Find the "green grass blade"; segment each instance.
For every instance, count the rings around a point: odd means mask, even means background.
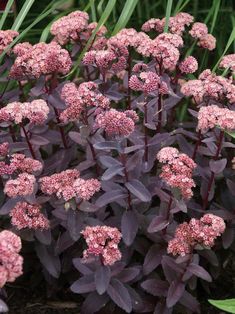
[[[176,14],[182,11],[185,7],[186,5],[187,7],[187,4],[191,1],[189,0],[182,1],[184,0],[180,1],[178,1],[177,5],[174,11],[174,14]]]
[[[235,39],[235,27],[233,27],[233,29],[231,33],[226,46],[221,56],[218,61],[214,67],[212,71],[215,72],[221,60],[228,50],[233,43],[234,43]]]
[[[109,0],[102,15],[101,16],[96,28],[95,29],[92,34],[78,58],[78,59],[74,65],[73,69],[70,72],[66,77],[69,78],[77,69],[80,65],[80,63],[83,57],[90,45],[94,39],[98,30],[103,26],[109,17],[116,3],[116,0]]]
[[[22,8],[18,14],[17,17],[14,22],[12,26],[12,29],[18,31],[20,27],[25,18],[29,11],[35,1],[36,0],[26,0]]]
[[[94,0],[89,0],[90,5],[91,9],[92,22],[96,22],[97,20],[96,14],[96,10]]]
[[[213,15],[212,24],[210,29],[210,33],[212,33],[214,29],[218,15],[220,9],[221,1],[222,0],[214,0],[213,2],[213,6],[214,10],[213,11]]]
[[[128,22],[130,18],[133,13],[134,9],[135,9],[138,2],[138,0],[127,0],[123,8],[120,16],[118,20],[112,33],[112,35],[114,35],[123,28],[125,27]]]
[[[0,21],[0,30],[1,30],[7,17],[12,6],[14,2],[14,0],[9,0],[7,3],[7,4],[3,13],[2,17]]]
[[[164,32],[168,32],[169,20],[171,13],[172,6],[173,0],[169,0],[167,1],[166,16],[165,14],[166,19],[164,27]]]
[[[221,310],[225,311],[229,313],[235,313],[235,299],[228,299],[226,300],[208,300],[210,304],[211,304]]]

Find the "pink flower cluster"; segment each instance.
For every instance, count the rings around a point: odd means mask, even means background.
[[[184,256],[191,253],[197,244],[207,247],[213,247],[215,243],[215,239],[220,236],[225,230],[226,225],[223,219],[215,215],[211,214],[205,214],[200,220],[193,218],[187,223],[180,224],[176,230],[175,235],[173,239],[169,241],[168,246],[168,253],[175,255],[179,255]]]
[[[206,25],[206,24],[198,22],[197,22],[193,24],[192,28],[189,32],[190,35],[194,38],[198,39],[198,46],[199,46],[206,49],[211,50],[215,49],[216,45],[216,39],[213,35],[209,34],[208,33],[208,29]]]
[[[21,43],[19,49],[16,44],[16,46],[13,50],[17,56],[13,65],[11,68],[9,75],[12,79],[20,80],[32,78],[38,78],[42,75],[47,75],[55,73],[64,74],[68,73],[72,65],[72,61],[69,54],[67,50],[61,48],[61,46],[55,42],[52,42],[48,44],[42,42],[32,46],[27,43],[23,47]]]
[[[47,218],[40,212],[41,206],[36,204],[32,205],[26,202],[18,202],[11,211],[10,214],[11,220],[11,224],[15,226],[18,230],[26,228],[33,229],[37,229],[42,230],[49,229],[49,222]]]
[[[0,30],[0,55],[8,46],[9,45],[10,45],[14,38],[15,37],[19,35],[20,34],[16,31],[12,30]]]
[[[3,142],[5,143],[0,144],[0,157],[4,157],[8,154],[9,150],[9,143],[7,142]]]
[[[82,114],[87,112],[85,111],[90,107],[97,107],[103,109],[108,109],[110,103],[109,99],[100,93],[98,89],[98,85],[93,82],[87,82],[81,83],[78,87],[73,83],[69,83],[65,84],[62,90],[61,95],[62,98],[65,102],[68,107],[61,113],[60,118],[62,122],[74,121],[78,120]]]
[[[157,91],[162,94],[167,94],[168,92],[168,88],[166,83],[161,81],[160,77],[155,73],[150,71],[148,72],[141,72],[137,75],[132,75],[130,78],[129,82],[129,86],[132,90],[145,92],[143,93],[147,94],[150,93],[154,91]]]
[[[0,110],[0,121],[10,122],[14,122],[18,124],[22,123],[24,119],[28,119],[31,123],[36,124],[43,124],[47,118],[49,113],[49,108],[46,102],[43,100],[37,99],[39,100],[34,100],[31,102],[27,102],[23,103],[19,102],[14,102],[10,103],[6,106],[1,109]]]
[[[174,34],[183,35],[181,34],[185,31],[185,27],[190,25],[193,21],[195,19],[189,14],[184,12],[180,12],[182,13],[179,13],[175,16],[169,18],[169,31]],[[154,30],[160,33],[164,32],[164,28],[166,20],[165,18],[161,19],[156,19],[152,18],[143,24],[142,29],[143,31],[148,32],[152,30]]]
[[[126,47],[130,46],[131,47],[137,47],[143,37],[149,37],[145,34],[141,32],[137,32],[134,28],[125,28],[121,30],[116,34],[109,39],[108,40],[107,44],[110,45],[122,45]]]
[[[122,255],[119,249],[118,250],[118,245],[121,239],[121,234],[118,229],[106,226],[92,226],[94,227],[87,226],[81,233],[84,237],[88,247],[83,253],[83,257],[85,261],[90,255],[100,256],[103,264],[106,265],[113,265],[115,262],[120,260]]]
[[[39,180],[41,184],[41,189],[43,193],[50,195],[55,194],[58,198],[62,198],[66,201],[76,197],[80,198],[83,200],[89,200],[94,194],[100,190],[101,186],[100,182],[96,179],[89,179],[85,180],[80,178],[80,174],[78,170],[74,169],[70,169],[48,176],[44,177]]]
[[[193,96],[195,100],[198,104],[207,99],[222,100],[227,99],[231,103],[235,102],[235,87],[230,80],[221,76],[217,76],[208,69],[204,71],[199,75],[199,79],[195,80],[191,80],[182,85],[181,91],[184,95],[189,96]]]
[[[222,59],[219,65],[222,68],[226,68],[224,69],[228,68],[233,72],[235,72],[235,54],[231,54],[229,55],[225,55]]]
[[[80,33],[87,29],[88,25],[89,16],[86,12],[78,11],[74,11],[68,15],[60,18],[52,24],[50,31],[51,31],[51,34],[55,36],[55,40],[62,45],[66,44],[67,43],[72,40],[73,41],[77,41],[79,38]]]
[[[14,282],[18,276],[19,277],[23,272],[23,260],[22,256],[18,254],[21,249],[22,246],[20,237],[16,235],[10,231],[6,230],[0,232],[0,289],[4,286],[6,282]]]
[[[196,59],[192,56],[188,56],[186,59],[181,62],[180,61],[179,68],[182,73],[186,73],[187,74],[196,72],[198,68],[198,63]]]
[[[15,179],[11,179],[6,182],[4,189],[4,193],[8,195],[9,197],[24,196],[30,195],[33,193],[35,184],[36,182],[35,176],[32,175],[27,173],[22,173]]]
[[[109,135],[128,136],[133,132],[135,128],[135,124],[138,120],[138,116],[135,111],[131,110],[127,110],[123,112],[118,111],[115,109],[110,109],[109,111],[103,112],[97,115],[95,121],[95,127],[104,129],[105,132]]]
[[[193,196],[192,187],[195,187],[195,183],[192,177],[192,173],[196,166],[195,162],[189,157],[185,154],[181,153],[175,148],[170,147],[166,147],[161,149],[157,155],[157,158],[161,163],[166,164],[162,168],[162,172],[160,176],[170,187],[179,189],[184,199],[189,199]]]
[[[218,127],[224,130],[226,130],[230,131],[235,129],[235,111],[230,110],[226,108],[222,108],[217,106],[218,105],[209,105],[211,106],[201,107],[198,114],[198,124],[197,129],[201,131],[202,133],[206,133],[209,129],[212,129],[217,126]]]

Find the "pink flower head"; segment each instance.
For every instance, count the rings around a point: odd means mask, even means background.
[[[199,46],[206,49],[210,50],[210,51],[215,49],[216,45],[216,39],[213,35],[209,34],[206,35],[201,37],[198,42],[198,46]]]
[[[13,165],[5,163],[6,162],[0,161],[0,176],[9,175],[13,174],[14,173],[16,169]]]
[[[138,41],[138,32],[133,28],[125,28],[121,30],[115,35],[110,38],[107,43],[108,46],[112,45],[116,45],[121,43],[124,46],[129,47],[127,46],[135,47]]]
[[[187,254],[191,253],[196,245],[199,244],[206,247],[213,247],[215,243],[216,238],[220,236],[225,230],[225,223],[223,219],[215,215],[211,214],[205,214],[200,220],[193,218],[187,223],[180,224],[176,230],[175,235],[173,239],[169,241],[168,246],[168,253],[175,255],[179,255],[184,256]]]
[[[0,157],[4,157],[8,154],[9,150],[9,143],[7,142],[3,142],[5,143],[0,144]]]
[[[204,36],[208,34],[208,29],[206,25],[206,24],[198,22],[195,22],[192,27],[192,28],[189,32],[190,35],[194,38],[200,39],[203,35]]]
[[[73,184],[73,187],[76,193],[76,196],[84,200],[88,201],[94,194],[100,190],[101,186],[100,182],[96,179],[91,179],[85,180],[81,178],[79,178],[75,180]]]
[[[102,71],[109,69],[112,67],[112,63],[116,60],[116,57],[114,53],[110,51],[106,50],[101,50],[95,51],[97,50],[92,50],[87,52],[86,52],[83,58],[83,63],[86,65],[94,65],[98,67]]]
[[[225,55],[222,59],[219,65],[222,68],[226,68],[224,69],[228,68],[233,72],[235,72],[235,54],[231,54],[229,55]]]
[[[198,68],[198,64],[197,60],[193,57],[192,56],[188,56],[186,59],[179,64],[179,68],[182,73],[187,73],[185,74],[194,73]]]
[[[197,129],[201,131],[202,133],[206,133],[209,129],[212,129],[217,126],[222,129],[230,131],[235,129],[235,111],[230,110],[226,108],[221,108],[216,105],[209,105],[211,106],[201,107],[198,114],[198,124]]]
[[[44,123],[48,116],[49,112],[49,108],[46,102],[43,100],[37,99],[39,100],[33,100],[31,103],[27,102],[24,103],[16,102],[9,103],[9,104],[1,109],[0,110],[0,121],[13,122],[17,124],[18,124],[22,123],[24,119],[28,119],[31,123],[36,124],[40,124]]]
[[[21,172],[26,172],[30,174],[42,170],[42,163],[39,161],[18,153],[19,154],[13,154],[11,157],[11,166],[12,166],[17,170]]]
[[[56,173],[50,176],[48,176],[42,177],[39,181],[41,184],[41,191],[46,194],[50,195],[55,194],[58,198],[62,198],[62,197],[67,201],[72,198],[76,196],[75,189],[74,191],[73,185],[74,181],[79,178],[80,174],[79,170],[73,169],[70,169],[63,171],[60,173]]]
[[[189,199],[193,196],[192,187],[195,187],[195,183],[192,177],[193,170],[196,168],[195,162],[189,157],[186,154],[180,153],[176,148],[166,147],[161,149],[157,155],[157,158],[161,163],[166,164],[162,168],[162,172],[160,176],[170,187],[179,189],[184,199]]]
[[[99,114],[96,116],[95,125],[96,127],[104,129],[105,133],[106,131],[108,135],[128,136],[134,131],[135,127],[135,122],[139,121],[138,120],[138,117],[134,110],[129,110],[122,112],[120,112],[115,109],[110,109],[110,110]]]
[[[151,18],[142,25],[141,30],[145,32],[151,32],[149,31],[154,30],[160,33],[163,32],[164,26],[164,21],[160,20],[161,19]]]
[[[15,45],[13,49],[13,53],[17,56],[22,56],[33,47],[29,42],[22,42],[24,43],[19,43]]]
[[[176,34],[166,33],[164,33],[159,35],[153,40],[155,44],[161,44],[168,43],[172,45],[176,48],[182,47],[183,45],[183,41],[182,37]]]
[[[14,38],[15,37],[19,35],[20,34],[16,31],[12,30],[0,30],[0,54],[2,54],[2,53],[8,46],[9,45],[10,45]]]
[[[19,80],[31,78],[38,78],[42,75],[47,75],[55,73],[63,74],[63,75],[68,73],[72,65],[72,61],[67,50],[60,48],[62,47],[55,42],[52,42],[48,44],[42,42],[32,46],[31,48],[27,49],[21,49],[21,51],[16,58],[9,75],[11,78]]]
[[[32,205],[26,202],[18,202],[15,206],[11,211],[10,214],[11,220],[11,224],[15,226],[18,230],[24,229],[24,228],[44,230],[49,228],[49,222],[47,218],[41,213],[41,206],[39,205]]]
[[[1,232],[0,233],[0,265],[1,263],[0,270],[0,287],[2,288],[5,284],[7,282],[12,282],[23,273],[23,257],[18,254],[21,248],[21,241],[20,237],[19,237],[10,231],[6,230],[5,230]]]
[[[78,11],[74,11],[68,15],[60,18],[52,24],[50,31],[51,31],[51,34],[55,36],[55,40],[62,45],[66,44],[70,41],[75,41],[79,40],[80,33],[87,29],[88,25],[89,16],[86,12]]]
[[[33,193],[36,180],[34,176],[27,173],[22,173],[15,179],[8,180],[5,185],[4,192],[4,193],[13,198],[17,196],[25,196],[30,195]]]
[[[140,72],[138,76],[136,75],[132,75],[130,78],[129,83],[129,87],[133,90],[138,91],[142,91],[147,94],[152,92],[158,90],[158,89],[160,85],[160,77],[155,73],[150,71],[148,72]]]
[[[86,82],[81,84],[77,88],[74,83],[69,83],[65,84],[62,90],[61,95],[62,99],[64,99],[67,106],[67,108],[61,113],[60,117],[61,121],[66,122],[71,121],[75,121],[79,119],[82,113],[83,113],[90,107],[97,107],[103,109],[109,108],[110,102],[108,98],[99,92],[97,83],[91,82]]]
[[[96,226],[92,227],[88,226],[80,233],[84,236],[88,248],[83,252],[83,257],[85,261],[90,255],[100,256],[102,261],[104,265],[113,265],[117,261],[121,259],[121,253],[119,249],[118,250],[118,245],[121,239],[121,234],[117,228],[113,228],[106,226]]]

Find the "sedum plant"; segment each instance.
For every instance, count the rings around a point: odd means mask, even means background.
[[[0,69],[4,88],[0,96],[1,105],[0,114],[0,174],[3,193],[0,210],[2,228],[8,239],[2,241],[4,252],[18,254],[20,239],[33,243],[30,249],[35,250],[49,288],[53,291],[67,287],[83,299],[81,313],[92,314],[106,308],[111,312],[117,307],[128,313],[201,313],[198,295],[198,285],[207,291],[220,268],[219,254],[230,247],[234,239],[234,216],[232,204],[235,189],[234,176],[234,146],[231,135],[235,127],[235,114],[234,55],[223,56],[219,67],[226,70],[226,75],[219,75],[209,69],[198,74],[198,59],[186,54],[188,47],[196,43],[199,49],[215,50],[216,39],[209,33],[206,24],[195,22],[190,14],[180,13],[168,19],[151,19],[144,23],[141,30],[123,29],[110,38],[104,25],[97,30],[97,23],[89,23],[88,13],[76,11],[55,21],[51,26],[52,42],[33,44],[24,42],[8,47],[18,33],[11,31],[1,31],[0,51],[7,51]],[[1,263],[1,292],[4,300],[4,285],[22,274],[22,258],[17,254],[16,265],[11,267],[4,254]],[[87,50],[76,69],[85,46]],[[163,32],[167,22],[169,33]]]

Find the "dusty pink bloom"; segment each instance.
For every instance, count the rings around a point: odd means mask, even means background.
[[[166,33],[164,33],[159,35],[153,40],[156,45],[159,44],[164,43],[168,43],[172,45],[176,48],[178,48],[183,46],[183,41],[182,37],[176,34]]]
[[[216,39],[213,35],[209,34],[208,34],[206,35],[205,35],[201,37],[200,38],[198,42],[198,46],[199,46],[206,49],[210,50],[210,51],[215,49],[216,45]]]
[[[208,34],[208,29],[206,25],[206,24],[198,22],[195,22],[192,27],[192,28],[189,32],[189,33],[193,38],[197,38],[198,39]]]
[[[110,51],[106,50],[102,50],[96,51],[97,50],[93,50],[86,52],[83,58],[83,63],[86,65],[94,65],[96,66],[102,71],[109,69],[112,67],[112,63],[114,63],[116,59],[116,57],[114,53]]]
[[[97,26],[98,24],[97,22],[93,22],[89,24],[88,24],[87,28],[81,33],[81,39],[89,40],[90,37]],[[105,26],[101,26],[97,32],[96,35],[96,39],[99,38],[105,39],[104,38],[103,36],[107,33],[107,28]],[[92,46],[93,48],[93,43]]]
[[[80,33],[85,30],[87,29],[88,25],[89,16],[86,12],[78,11],[74,11],[68,15],[60,18],[52,24],[51,29],[51,34],[55,36],[55,40],[62,45],[63,45],[70,41],[75,41],[79,40]]]
[[[189,56],[179,64],[179,68],[182,73],[186,73],[186,74],[190,73],[194,73],[198,68],[198,64],[197,60],[193,57],[191,56]]]
[[[222,68],[228,68],[233,72],[235,72],[235,54],[231,54],[229,55],[225,55],[222,59],[219,65]]]
[[[77,87],[74,83],[69,83],[65,84],[62,90],[61,95],[65,102],[68,107],[61,113],[60,117],[61,121],[66,122],[71,121],[75,121],[79,119],[83,113],[86,114],[87,109],[90,107],[97,107],[103,109],[109,108],[110,103],[109,99],[100,93],[98,89],[98,85],[93,82],[86,82],[81,84]]]
[[[0,55],[8,46],[9,45],[10,45],[14,38],[15,37],[19,35],[20,34],[16,31],[12,30],[0,30]]]
[[[162,67],[166,69],[173,70],[174,70],[176,66],[180,56],[179,50],[173,45],[166,41],[165,42],[156,40],[152,40],[149,47],[151,55],[155,58],[159,67],[159,69]]]
[[[161,19],[151,18],[142,25],[141,30],[145,32],[151,32],[149,31],[154,30],[161,33],[162,31],[163,33],[164,25],[164,21],[160,20]]]
[[[49,108],[46,102],[43,100],[37,99],[39,100],[34,100],[30,103],[28,102],[22,103],[18,102],[14,102],[10,103],[6,106],[1,109],[0,110],[0,121],[13,122],[17,124],[19,124],[25,119],[29,120],[31,123],[36,124],[41,124],[45,122],[49,113]]]
[[[10,175],[14,173],[16,169],[13,165],[5,163],[6,162],[0,161],[0,176],[6,175]]]
[[[11,157],[10,164],[17,170],[23,172],[31,173],[39,171],[43,170],[42,169],[42,163],[39,161],[26,156],[22,154],[16,153],[18,154],[13,154]]]
[[[221,108],[216,105],[209,105],[211,106],[201,107],[198,114],[198,124],[197,129],[201,131],[202,133],[206,133],[209,129],[212,129],[217,126],[222,129],[224,130],[228,130],[230,131],[235,129],[235,111],[230,110],[226,108]]]
[[[13,65],[11,68],[9,75],[11,78],[19,80],[31,78],[38,78],[42,75],[47,75],[55,73],[62,74],[67,74],[72,66],[72,61],[67,50],[60,48],[62,47],[55,42],[52,42],[48,44],[42,42],[34,45],[30,48],[26,49],[22,49],[19,55],[17,56]]]
[[[109,39],[107,44],[110,45],[118,44],[120,43],[125,46],[127,47],[128,46],[135,47],[138,41],[138,32],[133,28],[125,28],[121,30],[116,34]]]
[[[41,213],[41,206],[39,205],[32,205],[26,202],[18,202],[11,211],[10,214],[11,220],[11,224],[15,226],[18,230],[26,228],[33,229],[38,229],[42,230],[50,228],[49,227],[49,222],[47,218]]]
[[[24,43],[19,43],[15,45],[13,49],[12,49],[14,54],[17,56],[21,56],[27,52],[28,50],[32,49],[32,45],[28,42],[22,42]]]
[[[7,142],[3,142],[5,143],[0,144],[0,157],[4,157],[8,154],[9,150],[9,143]]]
[[[80,233],[84,236],[88,248],[83,252],[83,257],[85,261],[90,255],[100,256],[101,259],[104,265],[113,265],[117,261],[121,259],[121,253],[119,249],[118,250],[118,245],[121,239],[121,234],[117,228],[113,228],[106,226],[96,226],[92,227],[88,226]]]
[[[155,73],[150,71],[148,72],[140,72],[138,76],[136,75],[132,75],[129,81],[129,87],[134,90],[138,91],[142,91],[145,93],[150,93],[158,89],[160,84],[160,77]]]
[[[161,149],[157,155],[157,158],[161,163],[166,164],[162,168],[162,172],[160,176],[170,187],[179,189],[184,199],[189,199],[193,196],[192,187],[195,187],[195,183],[192,177],[193,170],[196,168],[196,164],[190,157],[185,154],[181,153],[175,148],[167,147]]]
[[[138,118],[137,114],[133,111],[131,111],[132,113],[131,117],[130,115],[130,111],[128,111],[120,112],[115,109],[110,109],[110,110],[99,114],[96,116],[95,125],[96,127],[104,129],[105,132],[109,135],[129,136],[134,130],[135,128],[135,122],[136,122]]]
[[[0,287],[2,288],[5,284],[7,282],[12,282],[23,273],[23,257],[18,254],[21,248],[21,241],[20,237],[19,237],[10,231],[6,230],[5,230],[1,232],[0,233],[0,265],[1,263],[0,270]]]
[[[25,196],[30,195],[33,193],[36,180],[34,176],[27,173],[22,173],[15,179],[8,180],[5,185],[4,189],[4,193],[13,198],[17,196]]]
[[[79,178],[74,181],[73,186],[74,189],[77,197],[82,198],[80,199],[88,201],[94,194],[100,190],[101,186],[100,182],[96,179],[91,179],[85,180],[81,178]]]
[[[180,224],[176,230],[175,235],[173,239],[169,241],[168,246],[168,253],[175,255],[179,255],[184,256],[187,254],[191,253],[196,245],[199,244],[206,247],[213,247],[215,243],[216,238],[220,236],[225,230],[226,225],[223,219],[215,215],[211,214],[205,214],[200,220],[193,218],[187,223]]]
[[[43,193],[50,195],[55,194],[58,198],[62,198],[63,197],[66,201],[76,196],[73,186],[74,181],[79,178],[80,174],[79,170],[73,169],[69,169],[58,173],[56,173],[50,176],[46,176],[41,178],[39,181],[41,184],[41,189]]]

